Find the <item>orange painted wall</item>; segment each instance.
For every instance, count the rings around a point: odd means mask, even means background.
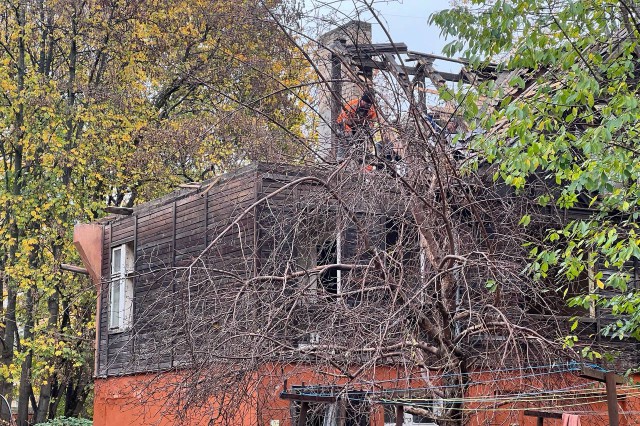
[[[99,224],[75,224],[74,229],[73,242],[80,255],[84,265],[88,272],[94,284],[98,287],[101,280],[102,252],[103,234],[103,226]]]
[[[193,404],[193,408],[186,410],[178,410],[183,407],[184,401],[177,400],[173,391],[175,382],[180,380],[176,374],[171,373],[158,380],[156,375],[136,375],[95,380],[94,395],[94,415],[93,422],[94,426],[112,426],[145,425],[161,426],[178,425],[198,426],[219,425],[253,426],[257,424],[255,405],[255,395],[245,395],[242,404],[228,421],[222,419],[214,420],[218,408],[215,400],[211,399],[203,404]]]
[[[168,373],[162,376],[142,375],[97,379],[95,383],[94,426],[152,425],[159,426],[178,424],[192,426],[208,425],[231,426],[270,426],[270,420],[278,420],[281,426],[291,426],[290,402],[279,397],[284,388],[283,377],[287,377],[288,385],[344,384],[344,380],[339,380],[313,372],[303,366],[299,367],[271,365],[257,375],[249,387],[238,391],[240,402],[231,416],[227,418],[216,418],[219,403],[213,398],[193,404],[184,418],[175,418],[175,410],[185,402],[176,400],[170,390],[181,377],[176,373]],[[524,417],[522,409],[542,408],[540,403],[529,403],[518,410],[512,410],[508,407],[497,407],[496,411],[473,412],[474,405],[469,403],[468,422],[469,426],[510,425],[536,426],[536,418]],[[503,392],[520,389],[524,386],[534,392],[538,389],[545,389],[551,382],[536,378],[518,379],[508,375],[501,376],[477,375],[473,379],[480,382],[499,379]],[[605,398],[585,399],[591,404],[567,409],[567,411],[597,411],[599,415],[588,414],[582,417],[582,426],[603,426],[607,424],[606,403],[594,402]],[[625,415],[624,411],[640,411],[640,396],[627,390],[629,396],[620,402],[621,426],[634,425],[633,415]],[[381,383],[383,387],[393,388],[399,372],[391,368],[380,368],[364,375]],[[586,382],[570,374],[556,374],[554,380],[567,386]],[[371,414],[371,426],[382,426],[382,410],[375,406]],[[471,387],[468,397],[485,396],[487,389],[480,385]],[[545,426],[561,426],[560,420],[546,419]],[[553,403],[546,403],[548,410],[563,411],[562,407],[554,410]],[[411,384],[416,387],[424,386],[419,380]]]

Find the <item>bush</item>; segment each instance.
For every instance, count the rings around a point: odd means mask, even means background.
[[[88,419],[78,418],[60,417],[48,421],[44,423],[39,423],[33,426],[92,426],[93,422]]]

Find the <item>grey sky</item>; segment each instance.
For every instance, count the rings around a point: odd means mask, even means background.
[[[450,7],[450,0],[400,0],[399,2],[381,3],[375,5],[386,22],[389,32],[395,41],[406,43],[409,49],[426,53],[441,54],[446,41],[439,36],[439,31],[438,27],[428,25],[428,17],[433,13]],[[374,25],[374,42],[386,42],[386,37],[378,25]]]
[[[451,7],[451,0],[375,0],[374,7],[378,12],[394,42],[404,42],[410,50],[427,53],[442,54],[442,49],[448,41],[440,37],[440,32],[438,28],[428,24],[428,18],[433,13]],[[319,15],[330,22],[351,20],[356,18],[373,24],[373,42],[378,43],[384,43],[389,41],[383,30],[368,12],[362,12],[367,9],[362,5],[362,0],[306,0],[307,9],[315,9],[315,16]],[[438,67],[445,70],[452,70],[459,67],[453,63],[436,63]],[[323,7],[317,7],[320,3]]]

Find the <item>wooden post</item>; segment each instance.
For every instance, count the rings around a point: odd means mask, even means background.
[[[345,426],[346,422],[346,402],[345,400],[341,398],[336,402],[337,406],[337,417],[336,422],[337,426]]]
[[[301,404],[299,417],[298,422],[298,426],[306,426],[307,413],[308,411],[309,403],[305,401],[304,400]]]
[[[402,405],[397,405],[396,408],[396,426],[403,426],[404,420],[404,409]]]
[[[341,111],[343,99],[342,94],[342,65],[340,57],[336,54],[332,52],[331,57],[331,92],[330,101],[331,121],[330,126],[332,130],[331,133],[331,159],[335,161],[337,157],[339,140],[337,133],[336,121]],[[344,47],[346,40],[337,40],[340,46]]]
[[[609,422],[609,426],[619,426],[618,402],[617,401],[616,376],[615,372],[607,372],[605,375],[605,380],[607,399]]]
[[[60,269],[63,270],[71,272],[85,275],[89,275],[89,273],[87,269],[79,266],[68,264],[63,263],[60,265]]]
[[[544,418],[557,419],[562,419],[562,413],[558,412],[546,411],[540,411],[535,409],[533,410],[524,410],[524,416],[536,417],[536,422],[537,426],[544,426]]]
[[[609,424],[611,426],[619,426],[619,420],[616,384],[624,384],[624,378],[614,372],[605,372],[591,368],[583,367],[581,370],[580,377],[586,378],[605,383],[608,410]]]

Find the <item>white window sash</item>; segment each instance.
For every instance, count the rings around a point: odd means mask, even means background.
[[[119,284],[120,280],[119,276],[115,280],[113,276],[110,285],[110,289],[111,289],[109,297],[110,297],[109,305],[110,325],[110,329],[116,329],[120,328],[121,322],[121,318],[119,306],[119,302],[122,298],[121,288]],[[116,306],[115,301],[118,300],[118,306]]]
[[[127,280],[122,275],[119,281],[120,294],[119,303],[119,328],[123,328],[125,321],[125,305],[127,297],[125,285]]]
[[[110,285],[109,316],[109,328],[113,330],[122,330],[127,327],[131,320],[133,299],[132,288],[133,284],[127,275],[133,272],[134,263],[132,251],[127,244],[123,244],[112,249],[112,263],[111,267],[112,273]],[[119,265],[114,264],[114,259],[119,251]],[[117,303],[116,300],[116,292],[117,294]]]

